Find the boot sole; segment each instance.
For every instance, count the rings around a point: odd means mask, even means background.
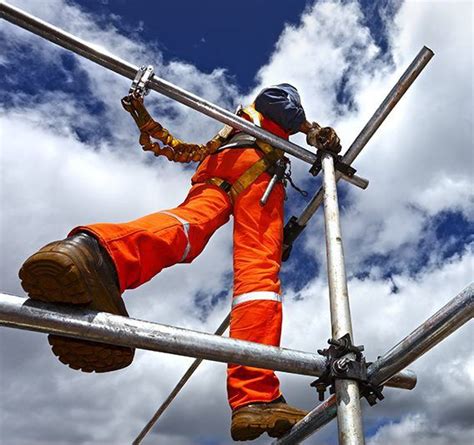
[[[231,436],[234,441],[246,441],[255,439],[265,432],[267,432],[270,437],[277,438],[281,437],[289,431],[302,417],[298,416],[294,416],[289,418],[277,418],[273,415],[270,414],[263,417],[258,423],[253,419],[245,419],[245,417],[232,425]]]
[[[21,285],[30,298],[46,302],[57,303],[63,303],[83,305],[88,304],[92,301],[92,297],[78,268],[69,256],[60,252],[38,252],[28,259],[21,268],[19,274],[21,281]]]
[[[281,437],[289,431],[300,419],[298,418],[299,419],[289,420],[285,420],[281,419],[274,422],[276,423],[268,430],[267,431],[268,435],[273,438],[279,438]]]
[[[88,287],[85,278],[78,267],[68,255],[62,252],[54,252],[54,248],[48,251],[40,251],[30,257],[23,265],[19,273],[22,287],[31,299],[51,303],[70,304],[80,306],[86,306],[92,302],[92,292]],[[47,339],[52,347],[52,351],[62,363],[73,369],[85,372],[107,372],[124,368],[133,361],[134,349],[120,346],[110,345],[54,335],[50,334]]]

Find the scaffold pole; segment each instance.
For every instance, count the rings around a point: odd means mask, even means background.
[[[348,334],[353,342],[353,335],[343,249],[336,181],[336,171],[334,167],[334,157],[330,154],[324,154],[322,159],[324,201],[324,213],[328,279],[332,335],[332,339],[337,340]],[[365,441],[363,430],[359,388],[357,381],[349,379],[342,379],[336,378],[335,383],[337,413],[340,445],[364,445]],[[350,352],[340,359],[355,359],[355,354]]]

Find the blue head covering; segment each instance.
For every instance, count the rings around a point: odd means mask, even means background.
[[[301,125],[306,119],[305,113],[301,103],[300,97],[296,88],[289,84],[283,83],[263,89],[258,95],[254,102],[256,110],[276,123],[286,131],[290,133],[294,133],[298,131]]]

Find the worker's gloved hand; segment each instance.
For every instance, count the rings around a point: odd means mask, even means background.
[[[336,133],[334,129],[330,127],[324,127],[319,131],[318,136],[318,140],[324,150],[330,151],[336,153],[336,154],[340,152],[342,147],[341,148],[340,140]]]
[[[330,127],[320,127],[317,123],[313,123],[310,129],[307,134],[307,143],[317,148],[336,153],[337,155],[341,150],[340,140],[336,133],[334,129]]]

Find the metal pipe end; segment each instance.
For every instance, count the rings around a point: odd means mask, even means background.
[[[423,49],[424,51],[428,51],[431,55],[431,57],[435,55],[434,51],[430,48],[425,45],[424,44]]]

